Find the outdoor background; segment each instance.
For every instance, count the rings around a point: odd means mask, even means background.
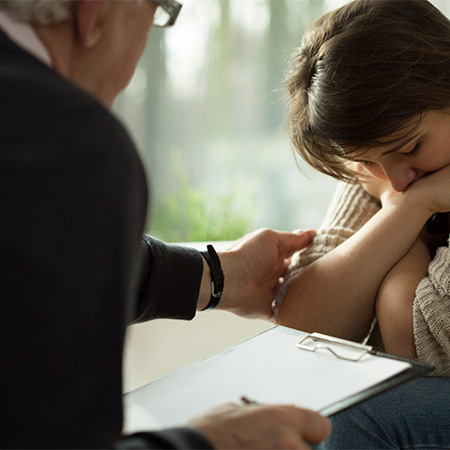
[[[325,12],[343,5],[346,0],[185,0],[179,19],[172,29],[152,29],[144,56],[129,86],[116,102],[114,109],[133,135],[149,174],[151,199],[147,232],[169,242],[216,241],[233,240],[256,228],[267,227],[283,230],[319,227],[335,185],[332,179],[316,173],[301,162],[298,168],[286,132],[286,102],[283,77],[293,50],[298,46],[302,33],[310,23]],[[128,338],[125,371],[125,390],[132,389],[166,373],[268,327],[267,323],[242,319],[223,312],[200,313],[191,323],[162,320],[131,327]],[[450,0],[433,0],[436,6],[448,14]]]

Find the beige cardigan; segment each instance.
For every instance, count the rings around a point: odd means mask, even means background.
[[[413,320],[414,336],[418,360],[429,364],[435,367],[434,376],[450,376],[450,247],[439,247],[433,261],[429,264],[428,275],[419,284],[416,290],[413,306]],[[278,308],[289,286],[304,268],[345,241],[364,225],[380,208],[380,203],[359,186],[340,183],[322,224],[310,246],[294,256],[276,299],[276,304]],[[370,343],[379,349],[383,349],[378,327],[375,327],[368,339]]]

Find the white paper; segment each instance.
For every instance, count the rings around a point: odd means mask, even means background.
[[[205,413],[213,407],[230,402],[239,403],[241,395],[262,403],[280,404],[287,403],[319,411],[392,377],[411,367],[410,363],[366,354],[359,362],[351,362],[339,359],[324,349],[311,352],[297,348],[296,344],[306,334],[283,327],[275,327],[258,335],[156,381],[138,390],[125,395],[125,432],[185,425],[189,419]]]

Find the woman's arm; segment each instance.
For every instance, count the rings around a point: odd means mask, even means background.
[[[281,304],[290,286],[304,269],[315,261],[331,251],[350,237],[366,223],[380,208],[380,202],[370,195],[359,185],[340,182],[337,185],[332,199],[322,223],[317,232],[316,236],[307,248],[294,255],[287,271],[284,276],[283,282],[275,298],[276,306],[276,313],[278,313]]]
[[[407,358],[415,359],[416,353],[413,331],[413,305],[416,289],[422,279],[427,276],[430,255],[426,244],[419,237],[410,250],[389,272],[381,284],[376,301],[376,313],[382,338],[386,352]]]
[[[449,181],[450,168],[447,167],[418,181],[405,191],[399,194],[389,202],[355,234],[336,248],[311,264],[293,281],[280,308],[279,317],[280,324],[308,331],[318,331],[354,340],[361,340],[365,335],[374,316],[375,302],[380,284],[391,269],[412,247],[429,217],[435,212],[450,210]]]
[[[379,328],[385,351],[395,355],[413,359],[416,357],[416,352],[413,331],[413,305],[416,289],[419,283],[428,274],[428,265],[431,259],[428,247],[423,238],[419,237],[408,252],[388,273],[380,286],[376,301],[376,314]],[[383,203],[389,202],[396,195],[388,182],[377,179],[371,179],[364,182],[364,189],[378,198],[383,198]],[[358,164],[355,170],[364,171],[362,165]]]

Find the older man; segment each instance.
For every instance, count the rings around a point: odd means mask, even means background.
[[[245,237],[219,259],[212,248],[214,292],[211,296],[210,267],[199,252],[165,244],[142,234],[146,217],[147,187],[144,171],[133,144],[121,124],[108,111],[118,93],[126,86],[136,67],[158,8],[174,23],[180,5],[173,1],[41,0],[4,1],[0,2],[0,203],[1,381],[0,446],[27,448],[170,448],[303,447],[306,441],[319,442],[328,433],[328,422],[317,414],[290,406],[268,406],[256,407],[230,405],[194,421],[190,427],[122,436],[121,371],[125,328],[128,323],[162,317],[191,319],[197,310],[216,306],[246,316],[271,317],[271,301],[287,257],[309,243],[312,233],[280,233],[264,230]],[[221,270],[226,277],[223,288]]]

